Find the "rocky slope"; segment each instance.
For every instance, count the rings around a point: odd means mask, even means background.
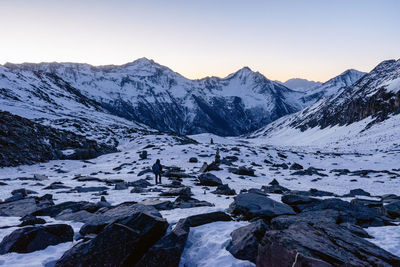
[[[365,75],[351,86],[341,90],[339,93],[308,107],[301,111],[283,118],[271,124],[257,132],[252,136],[261,136],[281,138],[291,132],[292,135],[296,135],[296,132],[305,138],[308,133],[310,140],[319,135],[329,135],[333,136],[338,133],[349,137],[368,132],[367,130],[373,135],[378,136],[376,140],[384,141],[388,141],[393,144],[397,143],[399,136],[395,134],[396,130],[396,124],[399,119],[400,107],[400,60],[389,60],[381,63],[369,73]],[[386,136],[386,131],[391,134]]]
[[[118,151],[115,147],[97,143],[97,142],[86,138],[68,131],[59,130],[33,122],[27,119],[5,112],[0,112],[0,167],[15,166],[21,164],[31,164],[48,160],[63,159],[88,159],[100,156],[100,155]]]
[[[259,73],[252,71],[246,67],[224,78],[210,77],[199,80],[189,80],[167,68],[147,59],[143,58],[121,66],[108,66],[94,67],[86,64],[64,63],[19,64],[7,64],[2,67],[2,79],[14,82],[14,86],[3,85],[2,94],[6,97],[16,100],[20,97],[15,94],[25,94],[27,90],[31,96],[48,102],[52,101],[56,109],[61,103],[53,98],[50,90],[31,90],[38,87],[34,83],[46,82],[50,79],[52,91],[57,90],[60,95],[66,90],[72,92],[74,98],[83,105],[105,110],[110,113],[127,119],[145,124],[153,128],[163,131],[172,131],[185,134],[193,134],[207,132],[223,135],[237,135],[253,131],[283,116],[300,110],[304,105],[300,100],[302,93],[293,91],[278,83],[269,80]]]

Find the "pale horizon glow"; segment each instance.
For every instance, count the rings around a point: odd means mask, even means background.
[[[84,1],[20,0],[3,0],[0,9],[0,65],[9,62],[16,63],[65,62],[87,63],[93,65],[121,65],[145,56],[191,79],[197,79],[209,76],[225,77],[245,66],[261,73],[270,79],[284,81],[291,78],[302,78],[318,81],[325,81],[351,68],[367,72],[384,60],[400,58],[400,1],[390,0],[376,1],[372,0],[306,1],[263,1],[209,0],[195,1],[173,0],[168,1],[88,0]]]

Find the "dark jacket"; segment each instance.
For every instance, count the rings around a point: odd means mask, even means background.
[[[152,170],[154,174],[161,174],[162,172],[162,165],[160,163],[156,163],[152,166]]]

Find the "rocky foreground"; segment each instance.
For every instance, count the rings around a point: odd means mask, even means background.
[[[27,255],[69,243],[60,255],[42,265],[52,266],[183,266],[182,258],[187,248],[191,246],[191,233],[203,225],[213,225],[218,221],[221,229],[233,221],[246,222],[242,228],[232,229],[229,242],[223,244],[222,248],[241,262],[236,265],[252,266],[400,266],[400,258],[374,244],[368,228],[399,225],[400,219],[400,195],[376,192],[397,192],[393,186],[400,175],[398,169],[378,169],[394,160],[396,156],[386,158],[384,163],[376,163],[375,169],[360,168],[371,164],[366,160],[374,161],[371,155],[348,155],[337,153],[285,151],[270,147],[252,145],[236,140],[222,144],[196,143],[175,144],[173,139],[152,140],[155,145],[147,145],[149,140],[138,140],[138,147],[117,153],[105,155],[91,161],[56,161],[38,165],[2,169],[0,182],[4,199],[0,204],[0,218],[4,221],[8,218],[19,218],[13,223],[1,223],[0,234],[4,232],[0,247],[0,258],[17,253]],[[155,186],[150,168],[156,158],[161,158],[164,165],[163,184]],[[351,166],[351,160],[367,163],[356,168],[337,168]],[[333,190],[337,185],[342,191]],[[49,173],[33,175],[33,172]]]
[[[392,195],[381,196],[381,201],[357,199],[348,202],[337,198],[321,199],[316,197],[326,196],[333,197],[333,193],[318,190],[302,191],[291,190],[282,186],[275,180],[260,189],[252,188],[237,195],[226,213],[221,211],[195,215],[180,220],[175,225],[171,225],[161,216],[160,211],[178,208],[189,208],[213,204],[191,197],[191,189],[182,185],[176,177],[171,179],[171,183],[166,184],[160,195],[178,196],[175,201],[165,200],[144,201],[139,203],[127,202],[112,207],[103,196],[99,202],[71,201],[54,204],[50,194],[39,197],[30,196],[33,192],[26,189],[12,191],[13,196],[0,204],[0,216],[19,216],[21,222],[17,230],[6,236],[0,244],[0,254],[13,252],[27,253],[43,249],[49,246],[74,240],[74,230],[67,224],[46,224],[45,220],[36,216],[49,216],[58,220],[75,221],[84,223],[76,237],[80,241],[55,262],[55,266],[178,266],[191,228],[216,221],[249,220],[250,224],[231,232],[232,239],[226,249],[237,258],[253,262],[258,266],[400,266],[400,258],[365,240],[369,235],[363,227],[392,225],[400,219],[400,196]],[[223,195],[236,194],[226,185],[221,185],[219,178],[209,173],[197,176],[199,186],[207,186],[216,188],[213,193]],[[147,180],[143,179],[132,183],[109,181],[117,190],[132,187],[132,191],[140,191],[151,190],[152,186]],[[349,195],[369,196],[369,192],[360,189],[350,191]],[[282,204],[268,197],[272,193],[282,194]],[[80,189],[98,191],[102,188],[82,188]],[[94,178],[80,177],[81,180]],[[39,180],[44,177],[34,177]]]

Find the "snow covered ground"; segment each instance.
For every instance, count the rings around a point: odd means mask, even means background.
[[[327,148],[322,148],[318,151],[310,147],[278,147],[266,144],[266,139],[225,138],[207,134],[190,136],[200,144],[178,145],[174,139],[165,135],[147,135],[119,145],[121,152],[105,155],[89,161],[80,161],[64,160],[16,167],[0,168],[0,181],[6,183],[0,190],[0,199],[9,198],[13,189],[24,188],[36,191],[40,195],[51,193],[56,204],[72,200],[77,201],[82,200],[96,202],[101,199],[92,192],[84,193],[69,193],[67,189],[47,190],[43,188],[54,182],[61,182],[66,186],[73,188],[77,186],[105,186],[109,188],[106,198],[113,205],[128,201],[140,201],[156,199],[175,200],[170,197],[160,197],[158,192],[130,193],[130,189],[124,190],[114,190],[114,186],[108,186],[103,182],[92,181],[82,182],[72,179],[78,175],[97,177],[103,179],[122,179],[129,182],[147,177],[152,184],[154,177],[150,173],[138,177],[139,172],[149,167],[159,158],[165,166],[177,166],[196,177],[203,162],[211,163],[218,147],[222,158],[229,156],[237,156],[239,161],[233,162],[234,166],[252,166],[255,171],[256,177],[240,176],[230,173],[225,165],[223,170],[211,172],[239,193],[241,189],[257,188],[266,185],[274,179],[278,180],[281,185],[293,190],[307,190],[314,188],[342,195],[347,193],[352,189],[361,188],[375,196],[386,194],[400,194],[400,178],[385,172],[372,173],[364,177],[347,174],[337,176],[333,169],[348,169],[352,171],[370,169],[380,171],[389,171],[400,175],[400,152],[395,150],[389,151],[367,151],[363,148],[360,153],[355,151],[343,153]],[[235,222],[219,224],[219,222],[192,228],[182,259],[181,266],[252,266],[251,262],[245,262],[235,259],[225,248],[229,235],[233,230],[246,224],[246,222]],[[184,209],[175,209],[160,212],[171,223],[175,223],[181,218],[196,214],[219,210],[226,210],[233,201],[233,196],[218,196],[200,186],[196,186],[194,178],[184,178],[182,183],[191,187],[194,198],[211,202],[215,206]],[[74,244],[72,242],[46,248],[41,251],[25,254],[12,253],[0,256],[0,266],[28,266],[42,266],[58,258]],[[395,254],[400,256],[400,226],[367,229],[369,233],[376,238],[371,241]],[[264,162],[266,160],[278,165],[284,163],[290,165],[295,162],[305,167],[321,168],[326,177],[292,175],[292,170],[275,167]],[[19,224],[17,218],[0,217],[0,226],[14,226]],[[41,182],[22,179],[24,177],[32,178],[34,174],[48,175],[49,179]],[[146,148],[149,159],[139,160],[139,154],[149,143],[155,147]],[[14,230],[15,228],[0,229],[0,239]],[[189,163],[189,157],[198,157],[199,163]],[[77,233],[81,225],[69,222]],[[274,199],[280,201],[281,195],[270,195]],[[48,223],[55,222],[51,218],[46,218]],[[204,262],[206,256],[213,260]],[[210,144],[211,136],[214,140],[214,144]],[[163,177],[163,183],[168,183],[167,179]]]

